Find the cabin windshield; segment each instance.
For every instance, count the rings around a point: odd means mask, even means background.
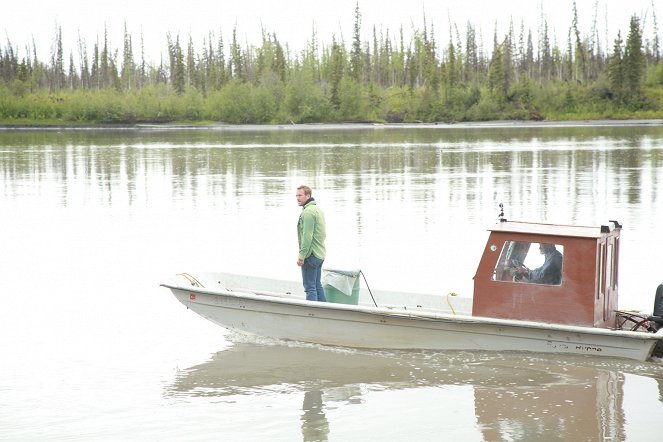
[[[564,247],[559,244],[516,241],[505,241],[500,256],[493,273],[493,280],[554,285],[562,285],[562,272]]]

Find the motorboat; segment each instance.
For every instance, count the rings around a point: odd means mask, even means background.
[[[184,272],[173,276],[161,285],[169,289],[182,304],[201,316],[229,330],[277,339],[356,348],[391,349],[505,351],[570,354],[631,359],[645,361],[654,356],[663,356],[663,283],[655,291],[653,313],[618,310],[619,258],[622,226],[617,220],[598,226],[582,226],[512,221],[506,219],[502,211],[497,222],[488,228],[488,238],[473,279],[474,287],[472,297],[461,297],[452,292],[443,295],[372,289],[359,269],[324,269],[323,282],[328,302],[306,301],[301,282],[230,273]]]

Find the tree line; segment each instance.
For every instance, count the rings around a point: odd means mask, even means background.
[[[627,33],[618,33],[611,48],[602,48],[595,20],[589,33],[579,30],[576,1],[564,47],[553,41],[545,16],[534,33],[521,22],[517,31],[512,21],[504,36],[494,32],[491,51],[488,55],[476,28],[468,22],[463,36],[454,23],[442,44],[424,17],[423,28],[414,30],[406,42],[402,27],[395,33],[373,27],[370,40],[362,40],[362,18],[358,3],[355,9],[353,31],[349,43],[332,35],[330,43],[320,44],[314,32],[304,49],[294,54],[271,32],[263,31],[260,45],[240,45],[234,28],[229,42],[211,32],[198,49],[190,37],[166,34],[167,58],[156,63],[146,60],[142,41],[136,43],[125,27],[122,48],[111,48],[106,31],[89,53],[87,44],[80,39],[66,57],[61,28],[57,28],[49,60],[39,59],[34,42],[22,57],[10,41],[0,51],[0,122],[50,122],[123,123],[185,121],[219,121],[230,123],[389,122],[481,121],[498,119],[625,118],[632,116],[660,116],[663,112],[663,63],[656,16],[651,17],[654,31],[650,39],[643,36],[643,24],[637,16],[631,16]]]

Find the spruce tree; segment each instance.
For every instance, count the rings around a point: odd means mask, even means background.
[[[627,37],[624,53],[624,80],[627,90],[634,95],[634,99],[642,93],[642,87],[645,69],[645,63],[644,54],[642,46],[642,35],[638,18],[634,15],[630,19],[629,33]]]

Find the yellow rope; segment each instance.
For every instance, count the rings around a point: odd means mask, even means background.
[[[456,313],[449,299],[450,296],[457,296],[457,293],[453,292],[449,292],[446,297],[447,302],[453,314],[455,315]]]
[[[182,276],[188,280],[191,284],[192,286],[204,288],[204,286],[193,276],[187,273],[180,273],[175,276]]]

